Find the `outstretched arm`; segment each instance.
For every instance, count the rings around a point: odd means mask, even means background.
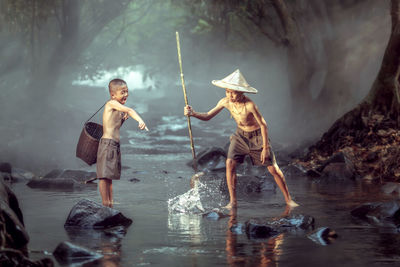
[[[109,103],[110,107],[116,110],[127,113],[128,115],[134,119],[139,122],[139,128],[143,130],[144,129],[146,128],[146,125],[143,120],[136,111],[131,108],[125,106],[119,103],[119,102],[115,100],[111,100],[107,103]]]
[[[226,103],[226,99],[224,98],[218,102],[216,106],[209,111],[205,113],[195,112],[191,106],[185,106],[184,111],[184,115],[187,116],[192,116],[198,119],[205,121],[207,121],[211,119],[215,116],[224,108]]]

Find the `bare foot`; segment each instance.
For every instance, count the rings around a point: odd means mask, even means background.
[[[287,206],[292,207],[296,207],[300,205],[298,204],[292,200],[291,200],[285,204],[287,204]]]
[[[232,208],[236,208],[237,206],[237,204],[229,203],[227,205],[223,207],[223,209],[232,210]]]

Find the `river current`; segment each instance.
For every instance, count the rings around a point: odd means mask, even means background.
[[[113,183],[115,208],[133,220],[133,224],[124,232],[109,234],[95,230],[66,231],[63,226],[70,210],[80,199],[85,198],[101,202],[96,186],[90,186],[83,190],[67,192],[32,189],[20,182],[11,185],[19,200],[30,239],[28,247],[32,258],[52,257],[51,253],[60,242],[67,240],[99,252],[105,256],[97,266],[366,266],[394,265],[400,261],[400,237],[392,231],[375,227],[351,218],[350,210],[361,203],[391,198],[381,194],[378,187],[357,182],[346,184],[329,184],[319,183],[302,176],[289,175],[282,166],[292,196],[300,206],[291,210],[289,214],[306,214],[315,217],[315,227],[329,227],[337,232],[338,237],[329,244],[317,244],[307,237],[307,233],[283,233],[268,239],[251,239],[244,233],[229,231],[233,223],[243,223],[252,218],[273,219],[289,213],[285,208],[283,197],[279,189],[239,196],[237,215],[217,219],[204,217],[189,206],[179,211],[171,209],[169,201],[186,193],[187,201],[181,205],[201,204],[203,208],[219,208],[227,203],[227,197],[210,188],[211,202],[199,203],[195,193],[191,192],[189,181],[194,172],[187,164],[191,158],[190,143],[187,135],[186,120],[183,116],[165,114],[153,121],[149,132],[141,132],[131,125],[121,132],[122,167],[122,179]],[[217,126],[194,120],[195,144],[198,151],[211,146],[224,146],[235,128],[232,121],[223,121]],[[93,171],[94,167],[81,166],[83,170]]]

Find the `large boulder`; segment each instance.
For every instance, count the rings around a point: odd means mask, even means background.
[[[54,251],[53,255],[56,259],[61,265],[78,264],[87,264],[94,261],[101,259],[103,255],[89,249],[72,243],[67,241],[64,241],[59,244]]]
[[[9,189],[7,185],[0,181],[0,223],[4,226],[0,231],[0,235],[4,237],[3,243],[3,247],[17,249],[21,250],[25,250],[27,244],[29,240],[29,236],[24,227],[23,218],[22,213],[19,207],[18,201],[14,193]]]
[[[91,200],[86,199],[82,199],[72,208],[64,225],[64,227],[72,227],[89,228],[102,229],[114,227],[119,226],[129,227],[133,221],[126,217],[120,212],[117,210],[112,208],[106,207]]]
[[[0,181],[0,241],[1,245],[0,250],[0,266],[43,266],[41,267],[53,266],[52,260],[47,258],[35,261],[28,259],[27,244],[29,241],[29,237],[24,227],[23,216],[16,196],[15,195],[4,182]]]

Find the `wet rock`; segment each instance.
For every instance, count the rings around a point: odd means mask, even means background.
[[[296,163],[292,163],[285,167],[284,170],[283,170],[285,174],[289,174],[290,176],[307,175],[307,171],[308,171],[305,167],[300,164]]]
[[[89,228],[102,229],[114,227],[119,226],[129,227],[133,221],[122,214],[122,213],[115,209],[103,206],[93,201],[86,199],[82,199],[72,208],[64,225],[64,227],[72,227]]]
[[[53,261],[49,258],[46,258],[35,261],[30,259],[24,255],[21,251],[12,249],[1,249],[0,252],[0,265],[6,267],[18,266],[41,267],[53,267],[54,265]]]
[[[280,233],[279,232],[275,230],[272,226],[265,224],[260,223],[252,219],[251,220],[245,222],[246,233],[249,239],[262,239],[271,237],[276,235]]]
[[[97,260],[103,257],[103,255],[96,252],[88,249],[84,247],[73,244],[67,241],[64,241],[57,246],[53,253],[54,256],[59,263],[63,265],[72,264],[78,264],[76,263],[85,264]]]
[[[219,211],[211,211],[209,212],[208,212],[204,214],[203,213],[203,217],[207,219],[216,221],[222,218],[224,218],[230,216]]]
[[[55,169],[46,174],[43,178],[56,178],[73,179],[79,182],[84,182],[92,178],[96,177],[96,172],[91,172],[80,170],[68,170]]]
[[[136,178],[132,178],[128,180],[131,182],[134,183],[140,182],[140,179]]]
[[[267,238],[279,234],[279,233],[292,232],[294,233],[303,232],[314,228],[315,219],[311,216],[307,215],[298,214],[284,217],[277,220],[260,222],[259,220],[252,219],[246,222],[246,232],[249,238]]]
[[[336,181],[345,181],[352,180],[356,177],[354,166],[349,165],[345,163],[330,163],[323,169],[322,173],[322,177],[327,177],[325,178],[333,179]]]
[[[358,218],[369,222],[374,224],[381,225],[392,224],[390,223],[399,224],[400,222],[400,205],[398,201],[390,201],[386,202],[379,202],[365,203],[357,207],[351,211],[351,215]]]
[[[262,182],[260,187],[260,191],[262,192],[269,191],[275,191],[277,187],[277,186],[274,180],[272,179],[265,178]]]
[[[332,179],[336,181],[340,180],[345,181],[353,179],[356,177],[356,173],[355,168],[353,162],[349,158],[344,152],[339,152],[332,156],[322,164],[323,165],[316,170],[321,172],[321,176],[327,178]]]
[[[335,231],[327,227],[321,227],[317,229],[309,234],[308,235],[307,237],[316,243],[324,246],[330,244],[333,240],[337,238],[338,236]]]
[[[321,176],[322,174],[316,170],[312,169],[308,169],[310,170],[307,170],[306,175],[312,178],[322,177]]]
[[[275,190],[276,186],[274,181],[272,177],[262,177],[246,175],[237,175],[237,178],[236,191],[238,195],[247,195],[253,193],[259,193],[262,191],[266,191]],[[221,192],[226,193],[228,193],[228,189],[226,180],[225,178],[221,180],[220,188]]]
[[[215,147],[210,147],[212,148],[207,148],[207,149],[200,152],[196,157],[197,166],[199,171],[224,171],[226,167],[225,168],[226,157],[226,153],[223,148]],[[191,161],[187,163],[190,166],[192,166],[193,162]]]
[[[86,188],[84,184],[80,183],[73,179],[69,178],[43,178],[39,179],[34,179],[30,180],[27,184],[30,188],[45,189],[59,190],[63,190],[72,191],[76,189],[81,189]]]
[[[2,172],[10,174],[12,173],[12,167],[10,163],[6,162],[1,162],[0,165],[0,172]]]
[[[0,180],[5,181],[12,182],[13,179],[12,178],[11,174],[6,172],[0,172]]]
[[[27,244],[29,240],[29,236],[24,227],[23,218],[22,212],[19,207],[18,201],[14,193],[9,189],[7,185],[0,181],[0,225],[3,225],[0,230],[0,236],[4,237],[4,240],[2,237],[2,247],[16,249],[21,250],[25,250]]]
[[[299,214],[294,214],[296,215],[292,215],[281,218],[270,223],[272,225],[277,228],[278,228],[282,229],[280,231],[284,232],[292,230],[308,230],[313,228],[314,226],[315,220],[312,216]]]
[[[13,168],[12,171],[12,178],[14,182],[25,181],[34,179],[38,178],[37,175],[29,171],[19,168]]]
[[[381,189],[385,194],[389,194],[399,195],[400,197],[400,183],[390,182],[386,182],[381,188]]]
[[[236,223],[238,224],[235,224],[230,227],[230,231],[233,233],[238,234],[243,234],[245,230],[245,225],[241,223]]]

